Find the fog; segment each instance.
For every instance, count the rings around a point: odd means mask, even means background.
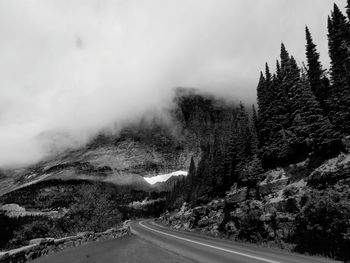
[[[102,129],[109,128],[116,132],[127,122],[136,119],[146,113],[157,112],[170,105],[174,87],[181,86],[195,87],[231,99],[254,103],[258,76],[266,60],[273,66],[279,54],[281,40],[300,63],[304,60],[304,26],[308,25],[318,46],[324,66],[328,67],[326,21],[334,0],[233,0],[113,0],[12,0],[0,1],[0,166],[23,165],[37,161],[56,150],[82,145]],[[346,1],[336,1],[343,9]]]

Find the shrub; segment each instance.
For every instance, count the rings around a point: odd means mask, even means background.
[[[90,231],[100,232],[117,225],[122,221],[122,214],[119,212],[118,207],[116,192],[106,187],[99,185],[90,185],[79,192],[80,200],[69,208],[70,210],[67,216],[61,220],[60,227],[69,232]]]
[[[36,219],[36,220],[26,224],[22,225],[19,230],[15,231],[13,234],[13,238],[10,240],[9,245],[11,247],[17,247],[22,246],[27,244],[29,240],[36,238],[48,237],[50,236],[50,232],[53,226],[51,221],[50,223],[46,218],[40,218]]]
[[[254,205],[250,204],[246,204],[242,206],[242,208],[243,212],[238,221],[238,230],[239,228],[238,238],[244,240],[255,243],[263,241],[266,238],[267,234],[262,221],[260,219],[263,213],[263,210],[258,207],[254,207]]]
[[[314,190],[307,194],[305,205],[296,220],[296,229],[294,239],[296,246],[296,250],[302,252],[307,252],[313,254],[320,254],[335,258],[342,260],[350,260],[350,250],[349,252],[350,242],[350,190],[345,187],[340,191],[336,191],[332,189],[321,191]]]

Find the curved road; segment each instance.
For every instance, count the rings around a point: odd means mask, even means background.
[[[184,256],[184,257],[195,260],[196,262],[211,263],[217,262],[244,263],[299,263],[303,262],[307,263],[336,262],[325,259],[316,257],[309,257],[293,253],[289,253],[278,249],[271,249],[249,244],[244,244],[226,240],[217,239],[194,233],[173,230],[159,225],[152,220],[146,220],[148,221],[134,222],[131,224],[132,230],[135,234],[158,245],[163,248]]]
[[[131,229],[134,235],[118,239],[92,243],[79,247],[70,248],[49,256],[40,258],[34,261],[37,263],[58,263],[62,262],[79,263],[95,262],[93,263],[106,262],[111,263],[115,262],[144,263],[164,262],[169,263],[189,263],[193,262],[214,263],[216,262],[231,263],[315,263],[336,262],[327,259],[315,257],[309,257],[297,254],[287,252],[277,249],[271,249],[249,244],[244,244],[226,240],[217,239],[194,233],[174,230],[157,224],[152,220],[147,220],[143,221],[133,221],[131,224]]]

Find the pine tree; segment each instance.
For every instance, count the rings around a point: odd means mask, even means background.
[[[257,88],[257,94],[258,104],[259,116],[263,115],[266,110],[267,106],[267,95],[266,84],[265,86],[266,81],[264,76],[262,72],[260,72],[260,77],[259,82]]]
[[[345,17],[339,9],[335,3],[334,8],[330,18],[328,18],[328,27],[329,49],[329,53],[331,60],[331,79],[334,85],[341,85],[345,83],[347,67],[349,62],[347,56],[347,51],[346,46],[349,39],[349,29],[348,24]]]
[[[301,79],[290,89],[291,97],[291,116],[293,120],[291,130],[296,135],[298,143],[300,147],[306,147],[309,151],[313,150],[322,151],[329,148],[333,142],[337,140],[339,136],[335,131],[334,127],[330,122],[327,117],[323,116],[322,110],[319,104],[311,90],[311,87],[305,72],[303,72]]]
[[[196,169],[194,160],[193,155],[191,158],[190,165],[187,177],[186,178],[186,183],[185,191],[186,201],[189,201],[190,199],[191,193],[193,189],[194,185],[194,181],[196,174]]]
[[[281,70],[285,70],[288,64],[290,59],[289,54],[285,47],[284,43],[281,43],[281,50],[280,54],[281,62]]]
[[[257,112],[255,108],[255,106],[256,105],[252,104],[252,123],[257,133],[258,133],[258,117]]]
[[[347,4],[346,9],[349,22],[350,20],[350,0],[347,0]]]
[[[307,69],[308,79],[310,83],[311,89],[316,98],[320,104],[322,108],[325,108],[325,101],[327,97],[327,87],[323,77],[324,71],[321,64],[320,60],[320,56],[317,51],[316,46],[313,42],[311,34],[307,26],[305,29],[306,37],[306,49],[307,65]]]
[[[331,60],[331,70],[330,68],[332,85],[326,102],[330,112],[331,121],[335,124],[336,127],[346,134],[350,133],[350,72],[350,54],[349,56],[350,41],[349,37],[350,35],[348,22],[336,4],[334,4],[334,8],[330,18],[328,18],[328,29],[329,53]]]
[[[220,169],[222,178],[220,183],[219,186],[222,192],[227,191],[232,186],[234,182],[237,182],[237,177],[235,173],[235,169],[237,162],[237,152],[236,147],[237,135],[235,131],[234,130],[230,137],[230,139],[228,143],[223,151],[222,156],[221,166]]]
[[[269,67],[267,62],[266,61],[265,68],[265,79],[267,83],[271,82],[272,78]]]

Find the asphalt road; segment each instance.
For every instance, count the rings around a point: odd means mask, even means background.
[[[211,263],[218,262],[229,263],[299,263],[303,262],[308,263],[313,263],[336,262],[331,260],[315,257],[309,257],[276,249],[266,248],[254,245],[238,243],[226,240],[222,240],[209,237],[194,233],[173,230],[159,225],[150,220],[137,222],[132,222],[132,230],[136,235],[157,245],[169,251],[179,254],[196,262]]]
[[[145,221],[135,221],[131,223],[131,228],[134,235],[118,239],[92,243],[79,247],[70,248],[49,256],[40,258],[34,261],[36,263],[59,263],[63,262],[76,263],[100,263],[104,262],[111,263],[125,262],[134,263],[159,263],[163,262],[168,263],[187,263],[194,262],[213,263],[217,262],[244,263],[314,263],[336,262],[316,257],[309,257],[287,252],[277,249],[271,249],[258,246],[217,239],[205,236],[199,234],[173,230],[159,225],[150,219]]]

